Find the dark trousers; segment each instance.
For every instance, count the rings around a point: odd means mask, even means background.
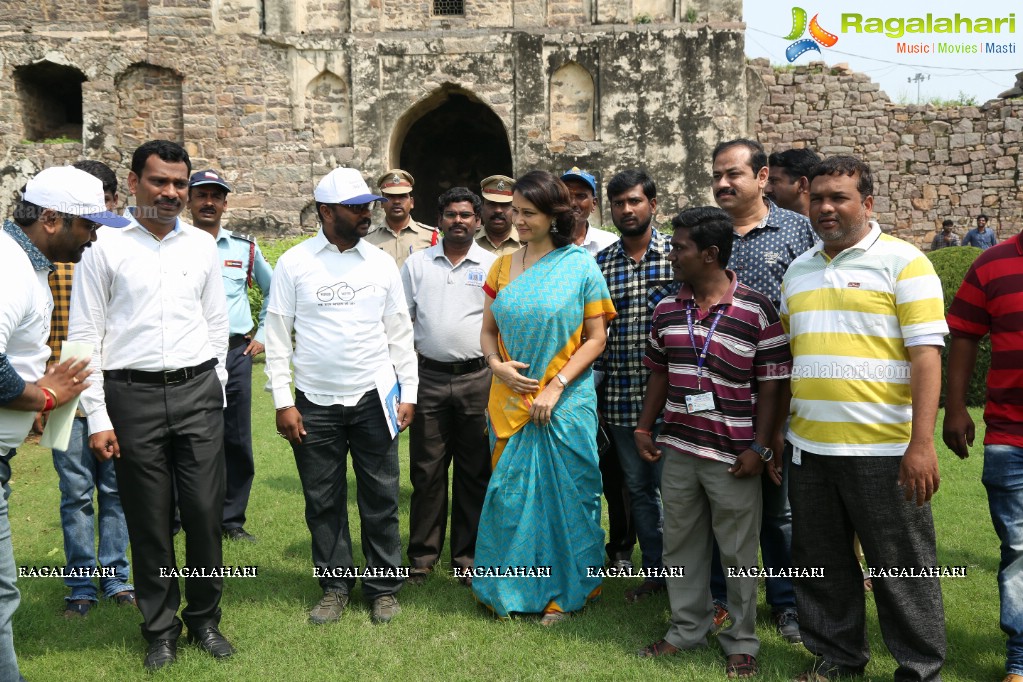
[[[914,501],[906,501],[897,483],[901,457],[820,456],[803,451],[801,465],[790,464],[790,499],[793,515],[792,566],[824,568],[822,578],[796,578],[794,584],[801,631],[805,648],[849,673],[862,671],[869,659],[865,622],[865,603],[862,571],[852,551],[853,534],[858,534],[869,566],[876,569],[902,569],[936,566],[935,534],[930,504],[918,508]],[[885,644],[899,665],[893,678],[897,681],[939,681],[946,650],[943,603],[938,577],[874,577],[872,583],[880,627]]]
[[[397,592],[404,581],[396,575],[401,559],[401,547],[398,522],[399,471],[398,456],[398,439],[391,437],[377,391],[373,390],[366,393],[354,407],[339,405],[321,406],[311,403],[300,390],[296,392],[296,406],[300,413],[307,433],[300,444],[292,445],[306,504],[305,514],[312,541],[312,555],[314,566],[322,570],[355,569],[348,519],[347,455],[350,450],[357,484],[357,500],[361,523],[361,542],[367,568],[395,569],[395,576],[363,578],[363,594],[368,599]],[[320,586],[325,591],[351,591],[355,584],[355,577],[320,577]]]
[[[606,500],[609,523],[608,534],[608,541],[605,547],[609,560],[631,559],[637,539],[636,532],[632,520],[629,494],[620,462],[618,452],[613,438],[609,437],[606,446],[604,442],[599,442],[599,467],[602,478],[603,494]]]
[[[226,385],[226,395],[227,405],[224,411],[224,447],[226,467],[226,491],[223,510],[222,526],[224,530],[243,527],[246,519],[245,514],[254,477],[254,463],[251,430],[251,387],[252,355],[243,355],[247,345],[240,345],[228,351],[227,360],[228,381]]]
[[[162,577],[160,571],[177,567],[173,543],[174,489],[176,485],[182,527],[186,533],[186,566],[216,568],[222,565],[220,524],[225,486],[225,469],[223,451],[223,392],[215,370],[209,370],[186,382],[167,386],[111,380],[104,381],[108,413],[118,439],[121,456],[113,461],[131,545],[136,596],[144,621],[141,632],[148,641],[178,638],[183,624],[176,614],[181,599],[177,577]],[[188,577],[185,581],[186,606],[181,615],[191,631],[219,624],[221,613],[219,606],[223,585],[222,578]]]
[[[412,485],[408,557],[412,567],[428,568],[437,562],[443,549],[448,509],[448,469],[453,461],[451,520],[451,563],[461,568],[472,568],[478,527],[491,469],[491,459],[485,410],[487,405],[492,375],[489,368],[458,376],[419,367],[420,381],[415,419],[410,427],[410,477]]]

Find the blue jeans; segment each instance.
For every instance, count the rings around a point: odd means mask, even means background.
[[[1023,674],[1023,448],[1006,445],[985,445],[982,481],[987,491],[990,512],[994,528],[1001,542],[1001,558],[998,576],[1000,600],[1000,626],[1007,636],[1006,674]]]
[[[7,456],[0,458],[0,480],[3,490],[0,500],[0,681],[14,681],[22,679],[18,668],[14,646],[12,620],[20,602],[20,593],[16,586],[16,569],[13,553],[12,538],[8,512],[8,498],[10,494],[8,483],[11,472],[8,462],[9,458],[14,456],[15,451],[11,450]]]
[[[663,540],[662,536],[663,514],[660,491],[664,457],[655,463],[649,463],[641,458],[636,448],[634,438],[634,427],[610,425],[611,434],[617,448],[619,460],[629,494],[633,525],[640,545],[643,569],[660,569],[663,565]],[[664,583],[664,578],[656,578],[655,582]],[[656,428],[652,437],[658,436]]]
[[[782,457],[783,467],[782,485],[775,485],[766,471],[762,474],[763,513],[760,540],[763,567],[774,569],[789,569],[791,565],[792,517],[788,496],[791,444],[786,443],[784,452],[775,455]],[[774,577],[766,579],[766,600],[774,614],[796,610],[795,595],[791,578]],[[712,563],[711,588],[713,599],[727,606],[724,574],[715,542]]]
[[[129,582],[129,565],[127,557],[128,533],[116,482],[113,459],[100,463],[88,447],[89,436],[85,418],[76,418],[73,423],[68,451],[52,451],[54,466],[58,474],[61,497],[60,511],[67,568],[96,568],[93,492],[96,489],[99,511],[99,567],[113,570],[114,576],[99,578],[104,595],[108,597],[133,588]],[[89,577],[64,578],[65,585],[71,590],[67,600],[97,600],[96,586]]]

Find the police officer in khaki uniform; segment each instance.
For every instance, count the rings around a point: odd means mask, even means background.
[[[414,200],[411,194],[414,184],[414,178],[406,171],[399,169],[390,169],[377,179],[379,190],[387,199],[383,206],[385,214],[385,224],[372,229],[365,237],[366,241],[380,248],[394,259],[399,269],[411,253],[427,248],[438,243],[439,235],[436,228],[427,226],[412,220],[411,211],[414,206]]]
[[[517,231],[513,226],[510,214],[514,179],[504,175],[494,175],[484,179],[481,184],[483,202],[482,213],[482,229],[476,234],[476,243],[486,250],[500,256],[516,251],[522,246]]]

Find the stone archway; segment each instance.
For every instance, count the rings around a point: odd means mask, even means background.
[[[415,179],[413,216],[416,220],[429,225],[437,225],[436,201],[438,196],[451,187],[464,186],[479,194],[481,180],[493,174],[513,175],[512,155],[505,126],[497,114],[467,91],[450,88],[439,90],[408,112],[399,123],[392,140],[391,167],[399,167],[411,173]]]

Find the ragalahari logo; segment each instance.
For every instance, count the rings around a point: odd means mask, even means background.
[[[807,12],[799,7],[792,7],[792,14],[793,22],[791,32],[784,39],[794,41],[786,50],[786,56],[789,63],[793,62],[801,55],[811,50],[821,52],[819,44],[830,48],[837,43],[838,37],[820,27],[818,20],[819,15],[815,14],[809,23],[809,31],[811,38],[799,39],[807,30]]]

